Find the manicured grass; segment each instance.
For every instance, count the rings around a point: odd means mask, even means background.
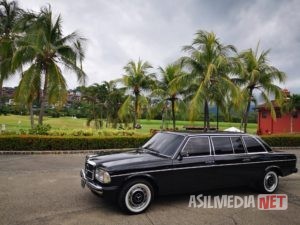
[[[90,128],[86,126],[86,119],[78,119],[70,117],[66,117],[56,118],[44,117],[44,124],[50,124],[53,130],[58,130],[71,131],[75,129],[93,129],[93,123]],[[0,124],[5,124],[6,131],[18,131],[22,129],[26,130],[30,128],[29,116],[9,115],[7,116],[0,116]],[[138,121],[142,125],[142,129],[134,130],[138,133],[149,134],[150,129],[160,129],[161,124],[161,120],[149,120],[144,119]],[[176,127],[181,130],[185,128],[182,127],[186,125],[197,126],[203,126],[203,122],[198,121],[193,123],[188,121],[176,121]],[[221,122],[219,124],[220,131],[230,127],[235,127],[239,128],[240,124],[239,123]],[[251,122],[248,126],[248,133],[256,133],[257,124]],[[172,128],[172,121],[168,121],[167,127]],[[216,127],[216,122],[211,122],[211,127]],[[2,128],[0,125],[0,130]]]

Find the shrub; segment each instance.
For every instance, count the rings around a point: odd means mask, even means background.
[[[52,130],[48,132],[48,135],[51,136],[66,136],[67,134],[67,132],[62,130]]]
[[[29,129],[29,134],[40,135],[48,135],[48,133],[51,129],[51,126],[48,124],[44,124],[42,125],[38,125],[31,129]]]
[[[60,137],[48,136],[28,135],[8,136],[0,136],[0,150],[22,151],[31,150],[82,150],[103,149],[126,148],[133,148],[138,147],[144,144],[149,138],[149,136],[122,137]]]
[[[267,142],[270,146],[277,147],[299,147],[300,145],[300,135],[270,135],[268,136],[261,136],[262,139]]]

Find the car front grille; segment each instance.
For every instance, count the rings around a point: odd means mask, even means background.
[[[95,179],[94,178],[94,173],[95,169],[93,165],[92,165],[87,162],[85,166],[85,173],[87,178],[91,180]]]

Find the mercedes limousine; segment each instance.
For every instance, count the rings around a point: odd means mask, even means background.
[[[85,167],[80,171],[82,188],[86,186],[95,194],[116,197],[119,205],[123,210],[133,214],[140,213],[148,208],[155,195],[160,195],[180,193],[190,193],[203,190],[237,186],[251,185],[266,193],[273,193],[277,189],[279,182],[279,176],[285,176],[297,172],[296,163],[296,156],[293,154],[274,152],[263,140],[256,136],[240,133],[191,133],[169,132],[159,132],[140,148],[124,153],[103,156],[95,155],[87,155],[85,163]]]

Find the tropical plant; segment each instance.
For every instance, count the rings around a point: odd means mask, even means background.
[[[157,87],[154,91],[153,89],[152,96],[156,97],[160,100],[159,101],[155,103],[161,110],[163,119],[166,112],[168,101],[171,103],[171,108],[172,116],[173,128],[175,131],[176,125],[176,119],[175,110],[176,106],[175,104],[176,102],[179,98],[179,90],[174,89],[170,84],[176,78],[182,75],[184,73],[181,69],[181,65],[179,64],[170,64],[165,67],[166,68],[159,67],[160,74],[162,79],[157,81]]]
[[[51,104],[61,104],[65,102],[67,94],[67,86],[61,67],[63,66],[74,72],[77,76],[79,82],[84,83],[86,75],[78,64],[83,59],[84,53],[82,46],[77,44],[85,41],[74,32],[66,36],[63,35],[62,30],[62,20],[60,15],[54,20],[50,6],[47,8],[42,8],[38,14],[31,18],[30,27],[28,27],[25,33],[17,42],[17,49],[13,56],[12,65],[13,68],[19,68],[24,65],[28,65],[28,68],[24,72],[18,87],[20,93],[25,99],[29,98],[33,95],[38,95],[40,102],[39,124],[43,124],[43,119],[46,103]]]
[[[102,127],[103,125],[103,121],[102,121],[104,114],[106,106],[105,102],[108,97],[108,90],[106,89],[106,85],[102,84],[103,85],[97,84],[96,83],[88,87],[81,87],[80,92],[81,90],[82,95],[82,99],[86,101],[89,105],[90,110],[87,116],[87,126],[90,126],[91,121],[94,120],[95,128],[98,129]]]
[[[243,114],[242,125],[245,133],[247,130],[248,116],[249,114],[251,101],[255,100],[254,93],[256,90],[260,94],[262,98],[270,108],[272,117],[275,118],[276,114],[272,103],[270,100],[271,95],[275,96],[275,99],[280,106],[282,102],[283,97],[281,88],[274,83],[278,82],[283,82],[286,76],[284,72],[281,71],[273,66],[269,65],[268,60],[268,55],[270,51],[262,51],[259,55],[258,49],[260,44],[258,44],[256,50],[250,49],[244,51],[239,54],[240,66],[239,77],[236,79],[234,79],[236,83],[242,87],[242,95],[246,102],[246,106]]]
[[[137,62],[131,61],[124,67],[125,74],[119,81],[125,86],[127,90],[133,94],[129,94],[127,98],[121,108],[119,114],[122,118],[124,114],[128,114],[128,112],[131,106],[131,103],[133,100],[134,104],[133,128],[136,128],[137,120],[140,113],[141,104],[146,102],[146,98],[142,94],[143,91],[148,91],[152,89],[155,84],[155,74],[148,72],[152,67],[147,61],[143,62],[140,58]]]
[[[1,0],[0,3],[0,99],[2,95],[2,88],[3,82],[9,78],[13,73],[11,69],[11,62],[13,54],[15,50],[15,40],[18,35],[17,25],[21,15],[22,11],[18,6],[17,2],[15,1],[8,2],[7,0]]]
[[[222,106],[224,96],[229,95],[234,99],[237,97],[238,90],[229,77],[229,75],[232,71],[235,64],[234,59],[230,54],[236,53],[235,47],[231,45],[222,45],[219,40],[213,32],[208,32],[200,30],[195,35],[192,45],[184,46],[182,50],[188,53],[188,55],[181,58],[181,62],[186,70],[188,71],[175,79],[171,84],[174,88],[184,87],[190,91],[194,91],[190,94],[192,97],[190,103],[190,119],[194,120],[201,105],[204,106],[204,129],[210,129],[209,108],[209,103],[215,103]]]
[[[118,113],[120,109],[122,104],[125,100],[126,99],[125,94],[126,88],[117,88],[117,86],[116,81],[112,80],[113,81],[104,81],[103,84],[106,88],[108,92],[108,96],[105,102],[106,112],[106,127],[109,127],[111,123],[113,128],[117,128],[117,123],[122,122],[120,121]],[[128,122],[129,122],[128,118],[124,117],[123,116],[122,121],[125,122],[126,127]]]

